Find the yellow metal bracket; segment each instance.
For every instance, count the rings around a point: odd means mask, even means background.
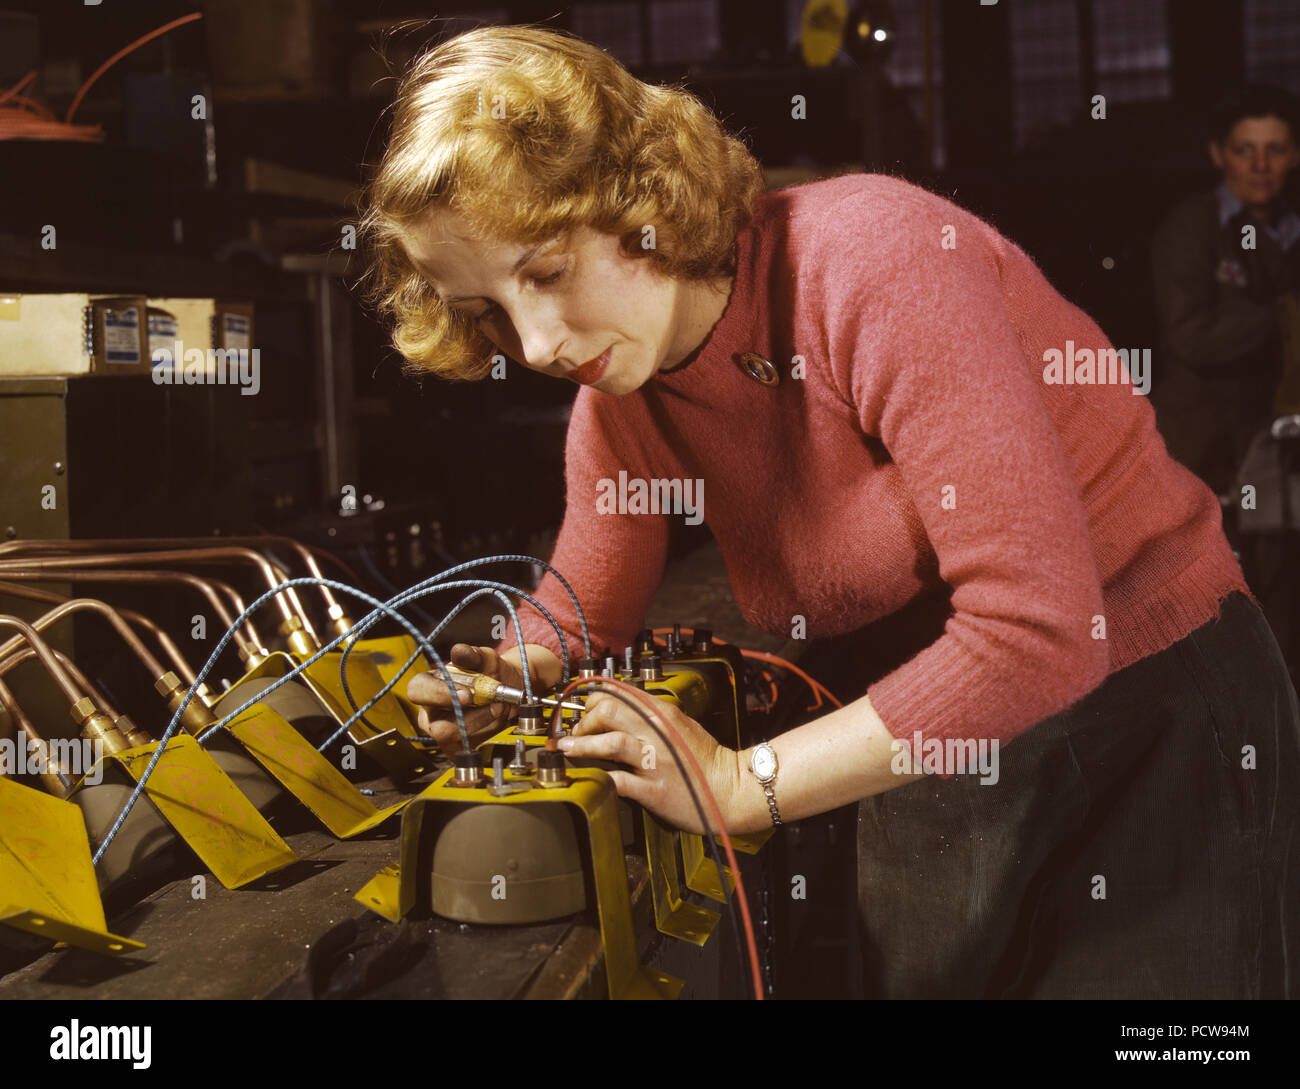
[[[390,692],[365,714],[374,727],[373,731],[357,720],[347,731],[352,742],[378,764],[395,784],[402,785],[434,769],[430,754],[413,745],[411,739],[418,733]],[[341,653],[331,652],[299,675],[328,714],[340,725],[351,717],[338,669]],[[373,663],[362,655],[349,655],[348,672],[349,686],[360,707],[382,688],[384,683]],[[274,652],[246,673],[237,684],[262,678],[278,679],[289,673],[302,661],[284,652]]]
[[[236,741],[291,794],[319,819],[335,837],[346,839],[374,828],[402,809],[410,798],[382,810],[378,809],[284,717],[265,705],[256,704],[226,725],[212,740],[228,736]]]
[[[395,922],[415,907],[419,877],[418,866],[424,812],[430,805],[510,805],[567,804],[577,807],[585,818],[589,834],[596,898],[610,998],[675,998],[683,982],[638,962],[618,810],[618,798],[608,774],[598,769],[570,768],[566,786],[533,789],[497,797],[482,789],[448,786],[454,774],[449,770],[408,804],[403,814],[399,866],[384,869],[355,896],[360,903]]]
[[[146,799],[227,888],[237,888],[299,860],[294,853],[194,737],[180,733],[171,739],[145,785],[141,801]],[[95,768],[102,768],[103,784],[115,781],[132,787],[140,779],[159,745],[155,743],[105,757]],[[70,800],[82,792],[98,789],[84,777],[69,794]],[[123,826],[123,834],[131,823],[134,812]]]
[[[680,832],[683,865],[687,887],[723,904],[735,888],[734,876],[729,865],[721,868],[726,880],[726,889],[722,887],[717,865],[705,851],[703,837],[697,834]]]
[[[385,685],[397,675],[401,678],[390,692],[413,723],[417,720],[419,706],[406,699],[406,686],[413,677],[432,668],[421,653],[411,666],[399,674],[399,669],[417,650],[417,642],[409,634],[388,637],[359,640],[355,645],[354,655],[358,652],[364,653],[376,667]]]
[[[654,910],[657,929],[666,935],[701,946],[707,941],[720,918],[720,914],[707,908],[684,901],[678,873],[677,833],[648,812],[643,812],[646,848]]]
[[[143,944],[108,932],[83,818],[76,806],[0,776],[0,923],[36,935],[108,955],[119,955],[145,948]]]

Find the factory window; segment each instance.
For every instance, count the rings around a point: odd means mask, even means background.
[[[1295,93],[1300,93],[1300,68],[1294,60],[1300,53],[1300,9],[1293,0],[1245,0],[1243,12],[1245,63],[1246,78],[1250,81],[1280,85]]]
[[[719,7],[716,0],[665,0],[650,7],[651,43],[651,63],[669,65],[706,61],[721,49],[721,29]]]
[[[1092,0],[1095,52],[1097,59],[1097,88],[1093,93],[1102,93],[1110,102],[1167,99],[1171,93],[1171,62],[1164,2],[1150,2],[1134,5],[1131,0]]]
[[[633,2],[612,2],[608,3],[575,3],[570,11],[572,32],[585,40],[603,48],[624,65],[633,68],[648,63],[646,44],[643,39],[640,11],[641,4]]]
[[[1018,148],[1041,132],[1068,122],[1081,109],[1082,95],[1078,23],[1075,0],[1036,0],[1036,2],[1010,4],[1008,9],[1015,108],[1015,140]]]
[[[1104,94],[1109,102],[1168,98],[1171,92],[1170,57],[1164,0],[1134,5],[1130,0],[1029,0],[1008,6],[1015,99],[1016,146],[1022,146],[1043,131],[1068,123],[1088,110],[1092,94]],[[1096,70],[1090,77],[1085,68],[1080,18],[1091,25],[1091,55],[1095,57]]]

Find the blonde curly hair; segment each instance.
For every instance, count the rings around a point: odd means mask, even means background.
[[[397,92],[390,140],[374,177],[364,193],[360,233],[369,252],[363,284],[381,319],[393,322],[392,342],[410,371],[465,381],[485,377],[495,348],[468,317],[445,306],[408,257],[401,240],[417,219],[436,207],[462,216],[473,233],[507,243],[531,245],[580,226],[618,236],[623,254],[650,261],[664,274],[689,281],[735,274],[734,241],[752,217],[755,200],[765,187],[761,169],[741,140],[727,134],[709,109],[684,89],[645,84],[601,49],[563,32],[520,25],[474,29],[442,43],[413,61]],[[642,248],[643,228],[654,226],[655,247]]]

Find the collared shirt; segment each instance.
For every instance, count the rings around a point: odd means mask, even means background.
[[[1285,252],[1300,240],[1300,215],[1284,203],[1282,214],[1275,224],[1263,224],[1263,229]],[[1221,227],[1242,210],[1244,206],[1242,202],[1232,194],[1226,183],[1220,183],[1216,190],[1218,200],[1219,222]]]

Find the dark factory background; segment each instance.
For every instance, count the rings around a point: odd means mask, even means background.
[[[196,9],[204,16],[131,51],[110,67],[77,104],[76,123],[103,128],[103,140],[0,139],[0,294],[59,293],[205,299],[250,307],[262,368],[258,395],[215,384],[178,391],[145,375],[34,377],[0,366],[0,536],[22,538],[286,534],[335,553],[376,588],[402,587],[455,562],[502,551],[548,556],[563,512],[563,443],[572,386],[515,367],[508,382],[450,383],[409,378],[355,288],[364,257],[346,244],[357,192],[382,152],[396,75],[407,60],[440,38],[483,24],[530,22],[568,30],[601,45],[646,82],[682,82],[748,143],[774,187],[855,170],[891,172],[927,187],[985,218],[1030,253],[1059,292],[1093,316],[1114,344],[1152,346],[1159,340],[1146,254],[1154,226],[1181,198],[1218,180],[1205,151],[1207,110],[1228,89],[1249,81],[1300,89],[1300,7],[1290,0],[1001,0],[874,0],[852,3],[842,46],[829,64],[810,66],[801,47],[801,22],[817,0],[644,0],[434,4],[412,0],[0,0],[0,97],[34,71],[21,93],[63,117],[86,79],[121,47]],[[806,975],[788,980],[785,994],[849,993],[839,929],[853,894],[848,881],[837,913],[804,949]],[[664,615],[728,609],[721,563],[707,558],[670,589]],[[823,840],[826,873],[852,854],[853,820],[829,817],[798,833]],[[139,597],[164,623],[183,624],[191,609],[165,594]],[[108,676],[113,653],[89,641],[84,669]],[[704,532],[676,542],[674,556],[709,555]],[[1,610],[32,616],[47,606],[0,598]],[[52,482],[62,490],[53,510],[31,498]],[[807,119],[791,118],[793,95],[807,97]],[[205,118],[175,108],[203,95]],[[754,646],[779,651],[781,643],[748,631]],[[1092,96],[1105,95],[1106,119],[1094,119]]]
[[[182,27],[125,56],[90,89],[76,120],[104,127],[103,143],[0,140],[0,284],[5,290],[190,295],[251,301],[264,370],[258,397],[215,390],[207,427],[198,427],[161,391],[138,379],[84,407],[102,444],[92,464],[79,463],[63,528],[78,535],[264,528],[370,543],[376,560],[394,570],[487,548],[539,546],[561,517],[560,452],[570,388],[523,372],[498,385],[414,384],[401,376],[385,337],[347,288],[361,272],[356,256],[340,247],[351,195],[381,151],[394,70],[433,38],[483,23],[542,21],[555,13],[549,3],[463,4],[212,0],[201,22]],[[603,45],[644,80],[682,80],[747,139],[774,186],[847,169],[889,170],[951,197],[1024,246],[1061,292],[1094,316],[1116,345],[1152,345],[1155,335],[1144,248],[1154,223],[1182,196],[1212,182],[1201,113],[1225,88],[1247,79],[1296,84],[1300,70],[1300,13],[1288,2],[1183,3],[1116,0],[1019,0],[996,5],[898,0],[856,6],[873,31],[823,68],[809,68],[799,53],[801,3],[716,2],[567,4],[550,22]],[[82,81],[106,56],[195,5],[157,0],[99,4],[4,1],[0,81],[6,88],[35,68],[31,93],[61,113]],[[520,489],[511,470],[520,455],[556,467],[554,489]],[[446,485],[471,460],[493,504],[466,503]],[[210,125],[168,108],[201,92],[210,97]],[[31,514],[4,514],[9,536],[32,533]],[[337,517],[346,485],[356,490],[356,517]],[[1092,93],[1107,97],[1106,121],[1090,119]],[[794,93],[808,98],[807,120],[790,119]],[[438,23],[402,31],[397,24],[434,12]],[[42,249],[41,228],[57,225],[57,249]]]

